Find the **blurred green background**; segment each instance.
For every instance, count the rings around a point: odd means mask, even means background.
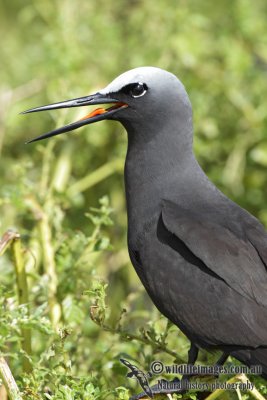
[[[27,116],[17,115],[27,108],[90,94],[103,87],[125,70],[146,65],[157,66],[175,73],[186,86],[193,106],[195,131],[194,146],[198,160],[209,177],[224,193],[256,216],[267,226],[267,30],[266,26],[267,4],[264,0],[181,1],[161,0],[104,1],[38,0],[0,0],[1,59],[0,80],[0,142],[1,164],[0,176],[1,236],[9,228],[21,234],[23,262],[26,267],[29,294],[26,308],[17,294],[14,254],[9,249],[0,260],[2,303],[0,347],[6,356],[21,391],[30,399],[94,399],[115,398],[128,399],[128,388],[137,393],[140,388],[126,377],[126,369],[117,361],[122,353],[148,371],[150,362],[156,358],[173,363],[175,353],[185,360],[188,342],[175,327],[169,327],[148,299],[130,264],[126,247],[126,217],[123,182],[123,166],[127,143],[125,133],[118,123],[105,121],[50,140],[25,146],[25,141],[54,128],[75,120],[85,112],[81,109],[60,110]],[[25,365],[25,341],[30,340],[29,358]],[[211,356],[204,352],[199,359],[206,363]],[[221,398],[236,398],[234,393],[225,393]]]

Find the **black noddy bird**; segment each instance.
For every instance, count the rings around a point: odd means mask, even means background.
[[[155,67],[140,67],[124,73],[111,82],[106,88],[92,95],[31,109],[24,113],[72,107],[111,103],[112,107],[97,109],[78,121],[35,138],[31,142],[54,136],[102,120],[117,120],[124,126],[128,135],[128,146],[124,173],[128,221],[128,248],[131,261],[148,294],[160,312],[181,329],[190,340],[189,363],[195,363],[199,347],[210,351],[218,349],[224,352],[218,363],[222,363],[231,355],[248,366],[259,364],[262,368],[262,376],[267,378],[267,233],[263,226],[255,217],[225,196],[206,176],[194,156],[192,146],[193,129],[191,104],[186,91],[180,80],[171,73]]]

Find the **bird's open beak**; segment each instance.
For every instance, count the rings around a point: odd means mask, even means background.
[[[74,130],[82,126],[106,119],[112,119],[111,117],[120,109],[128,107],[128,105],[117,100],[109,97],[100,93],[96,93],[96,94],[65,101],[43,106],[30,109],[21,113],[23,114],[42,111],[57,109],[92,105],[101,104],[113,103],[113,106],[106,109],[102,108],[98,108],[96,109],[79,120],[75,122],[54,130],[39,136],[27,142],[29,143],[41,140],[50,137]]]

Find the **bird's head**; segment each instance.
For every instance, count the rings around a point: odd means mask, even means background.
[[[39,107],[37,107],[23,112],[28,113],[64,108],[87,106],[91,105],[110,104],[110,107],[95,109],[81,119],[75,122],[49,132],[29,141],[30,142],[36,141],[74,130],[82,126],[103,120],[116,120],[120,122],[125,126],[127,130],[134,128],[138,129],[147,125],[155,128],[165,124],[169,120],[176,121],[183,119],[191,118],[191,106],[186,92],[181,82],[172,74],[159,68],[151,67],[141,67],[126,72],[119,76],[114,80],[105,88],[94,94],[74,99]]]

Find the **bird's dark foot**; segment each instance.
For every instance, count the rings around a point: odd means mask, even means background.
[[[183,383],[177,378],[173,379],[175,380],[170,381],[163,379],[159,380],[158,384],[154,385],[150,387],[153,397],[156,395],[180,394],[184,393],[187,390],[183,387]],[[152,398],[151,393],[149,397],[148,393],[143,392],[138,394],[131,397],[130,400],[138,400]]]

